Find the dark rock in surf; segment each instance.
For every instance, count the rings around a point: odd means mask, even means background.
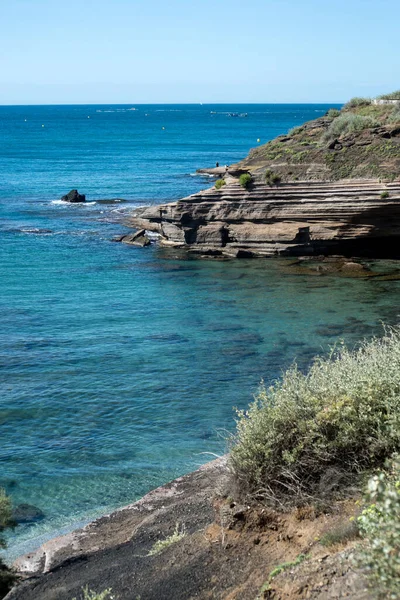
[[[67,194],[63,196],[62,196],[61,200],[66,202],[75,203],[85,202],[86,201],[86,197],[84,194],[80,194],[77,189],[73,189]]]

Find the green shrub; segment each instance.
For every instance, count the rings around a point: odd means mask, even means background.
[[[374,118],[367,116],[357,115],[353,113],[344,113],[333,120],[328,129],[322,136],[322,141],[327,142],[345,135],[351,133],[359,132],[368,128],[370,128],[380,125]]]
[[[307,374],[302,374],[295,365],[284,374],[282,380],[267,389],[263,386],[247,411],[238,411],[237,430],[233,440],[230,459],[240,490],[276,504],[301,504],[307,501],[342,496],[350,482],[354,489],[360,473],[383,464],[385,460],[400,448],[400,329],[386,331],[384,338],[364,342],[352,352],[342,344],[326,358],[317,357]]]
[[[361,555],[361,561],[378,590],[380,597],[387,599],[399,599],[400,569],[400,461],[397,455],[391,466],[389,472],[382,472],[369,480],[366,500],[371,504],[362,513],[358,520],[361,532],[368,542]]]
[[[370,98],[360,97],[354,97],[348,101],[344,106],[345,109],[352,108],[354,108],[362,106],[366,106],[372,103]]]
[[[217,179],[215,183],[215,187],[218,191],[219,190],[224,186],[226,185],[226,181],[223,179]]]
[[[265,173],[265,180],[267,184],[267,185],[271,186],[275,185],[279,185],[281,181],[281,177],[273,171],[271,169],[267,169]]]
[[[339,116],[341,114],[339,109],[334,108],[332,108],[327,111],[326,116],[330,118],[335,118]]]
[[[381,199],[387,199],[389,196],[389,192],[387,190],[383,190],[385,191],[382,191],[380,195]]]
[[[239,180],[240,185],[246,189],[248,189],[251,187],[252,181],[252,177],[249,173],[245,173],[245,174],[240,175]]]

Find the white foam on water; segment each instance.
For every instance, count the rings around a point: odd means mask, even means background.
[[[96,201],[86,202],[71,202],[60,200],[54,200],[50,203],[54,205],[68,206],[72,206],[76,205],[83,206],[91,206],[96,204]]]

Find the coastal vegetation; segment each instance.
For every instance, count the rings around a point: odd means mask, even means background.
[[[305,554],[299,554],[295,560],[282,563],[273,569],[269,575],[267,581],[264,583],[256,600],[260,600],[266,597],[266,595],[270,589],[272,580],[280,574],[285,571],[299,565],[310,557]]]
[[[226,185],[226,181],[223,179],[217,179],[215,183],[215,188],[218,190],[222,188],[222,187]]]
[[[82,594],[81,598],[77,599],[78,598],[73,598],[73,600],[114,600],[114,595],[113,597],[111,588],[104,590],[101,592],[96,592],[90,589],[86,585],[86,587],[82,589]]]
[[[400,102],[392,102],[399,99],[399,92],[378,97],[376,104],[371,98],[353,98],[341,108],[331,107],[324,116],[305,123],[290,130],[287,135],[282,135],[267,143],[252,150],[247,158],[237,164],[238,168],[247,168],[255,180],[265,179],[267,172],[272,171],[281,178],[282,183],[300,180],[313,180],[335,181],[343,179],[380,179],[384,181],[392,181],[400,177]],[[380,99],[393,101],[379,103]]]
[[[368,542],[362,550],[360,561],[361,566],[366,567],[370,578],[382,598],[399,599],[400,573],[400,457],[397,455],[387,468],[371,478],[368,484],[366,500],[368,504],[358,519],[359,526],[361,533]]]
[[[400,578],[400,420],[400,328],[386,330],[382,338],[363,342],[352,351],[341,344],[335,347],[327,358],[316,358],[308,373],[302,374],[295,365],[284,374],[282,380],[267,388],[263,385],[248,411],[238,411],[237,432],[231,451],[231,463],[241,494],[286,512],[296,507],[324,507],[358,497],[369,478],[363,502],[364,508],[358,518],[344,519],[320,538],[319,543],[326,547],[341,545],[363,538],[355,552],[356,563],[369,577],[375,597],[397,599]],[[272,572],[266,585],[272,581]]]
[[[355,108],[363,106],[366,106],[371,104],[371,98],[361,97],[353,97],[345,104],[344,108],[347,109]]]
[[[266,183],[270,186],[278,185],[281,181],[281,177],[272,170],[271,169],[267,169],[265,173],[265,179]]]
[[[248,189],[251,187],[252,181],[252,177],[249,173],[245,173],[241,175],[240,174],[239,181],[240,184],[243,188]]]
[[[148,555],[151,556],[157,555],[164,551],[168,547],[178,542],[184,538],[186,534],[184,528],[180,529],[177,523],[174,532],[169,536],[162,540],[158,540],[149,551]]]
[[[328,110],[326,116],[330,118],[335,118],[339,116],[341,111],[335,108],[332,108]]]
[[[360,486],[364,477],[373,469],[382,467],[385,461],[400,449],[400,329],[387,330],[383,338],[364,342],[356,349],[352,351],[341,345],[333,349],[328,358],[316,358],[309,371],[304,375],[295,365],[284,374],[282,380],[267,388],[263,386],[247,411],[238,411],[236,439],[231,451],[231,463],[240,486],[245,493],[281,507],[336,498]]]
[[[400,100],[400,90],[398,90],[387,94],[385,94],[378,96],[378,99],[387,100]]]
[[[366,129],[379,126],[379,122],[372,117],[368,116],[358,115],[351,112],[347,113],[344,113],[338,116],[332,122],[321,138],[321,142],[328,142],[338,137],[354,133],[360,132]]]

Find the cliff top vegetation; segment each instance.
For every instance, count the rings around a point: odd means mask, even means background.
[[[343,179],[380,179],[384,181],[393,181],[400,177],[400,103],[377,103],[371,98],[352,98],[340,110],[333,108],[327,111],[326,115],[292,129],[287,135],[282,135],[267,143],[252,150],[247,158],[237,165],[248,170],[256,177],[263,178],[265,172],[272,170],[282,182],[302,180],[324,180],[333,181]],[[375,100],[398,100],[400,92],[395,92],[380,97]]]

